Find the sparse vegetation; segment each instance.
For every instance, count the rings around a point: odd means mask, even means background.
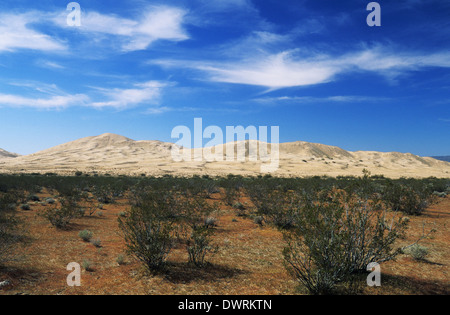
[[[198,279],[211,279],[216,272],[233,282],[233,274],[242,272],[244,281],[265,275],[272,279],[260,283],[275,281],[272,274],[288,283],[288,274],[280,262],[307,292],[314,294],[361,293],[361,283],[365,285],[366,266],[370,262],[386,262],[399,257],[409,221],[422,220],[417,217],[436,201],[448,203],[449,180],[432,178],[392,180],[366,172],[362,177],[340,177],[280,178],[269,176],[250,177],[230,176],[226,178],[201,177],[181,178],[167,176],[160,178],[146,177],[80,176],[67,177],[42,175],[13,176],[0,175],[0,264],[16,256],[21,242],[19,217],[42,233],[51,233],[52,238],[67,241],[67,237],[74,235],[98,248],[87,247],[79,241],[77,246],[88,249],[83,266],[84,270],[93,271],[92,260],[101,271],[111,265],[111,257],[120,265],[125,264],[124,251],[141,263],[163,283],[197,283]],[[415,259],[401,258],[424,266],[429,247],[417,245],[407,247],[406,253]],[[118,220],[125,247],[117,239],[111,220]],[[138,263],[130,259],[126,264],[133,274],[139,270]],[[239,266],[244,263],[252,264],[248,277]],[[30,222],[38,214],[58,229],[50,229],[43,219]],[[105,213],[102,219],[82,216]],[[82,226],[77,232],[59,230]],[[289,290],[285,285],[283,292],[295,293],[293,285]],[[108,205],[104,211],[97,212],[103,203]],[[100,237],[108,246],[102,251]],[[264,266],[272,268],[270,273],[264,273]],[[232,260],[238,265],[229,265]],[[129,281],[140,281],[140,277]],[[55,245],[48,245],[56,251]],[[401,215],[411,216],[410,220]]]
[[[13,260],[17,256],[18,244],[23,242],[23,232],[21,232],[21,221],[16,214],[16,209],[17,197],[12,193],[1,194],[0,192],[0,268],[5,263]]]

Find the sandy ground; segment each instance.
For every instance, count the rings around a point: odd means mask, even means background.
[[[173,156],[173,149],[179,149],[174,144],[155,141],[135,141],[115,134],[105,134],[100,136],[84,138],[48,149],[31,155],[15,157],[4,157],[0,159],[0,173],[40,173],[53,172],[64,175],[72,174],[76,171],[106,173],[113,175],[141,175],[158,176],[168,174],[180,176],[188,176],[193,174],[219,176],[231,174],[242,175],[259,175],[265,172],[263,167],[274,166],[275,170],[271,175],[287,177],[325,175],[332,176],[361,175],[364,168],[374,174],[393,178],[406,177],[439,177],[450,178],[450,163],[436,160],[431,158],[393,152],[389,153],[360,151],[350,152],[337,147],[303,142],[284,143],[279,145],[279,154],[269,146],[260,155],[258,150],[266,148],[266,144],[255,141],[238,142],[231,145],[235,152],[241,146],[245,152],[245,161],[238,161],[236,157],[226,162],[226,152],[234,152],[225,145],[207,149],[213,154],[210,162],[205,153],[198,150],[179,150],[190,157],[191,161],[175,162]],[[224,161],[215,161],[215,154]],[[200,160],[196,161],[195,156],[200,156]],[[268,162],[260,162],[265,158]]]

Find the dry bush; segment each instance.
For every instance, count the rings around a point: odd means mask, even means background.
[[[297,217],[296,228],[283,233],[287,244],[283,252],[286,268],[311,294],[334,294],[338,284],[355,280],[354,274],[365,271],[368,264],[374,262],[380,263],[384,261],[391,260],[401,253],[401,249],[395,247],[395,241],[399,238],[404,236],[408,222],[401,217],[388,219],[385,213],[375,209],[370,202],[356,199],[356,197],[333,192],[332,197],[328,196],[312,201],[305,200]]]
[[[166,211],[169,204],[165,202],[166,200],[165,196],[157,192],[151,192],[141,197],[138,202],[139,206],[133,206],[127,216],[118,218],[119,223],[119,227],[123,232],[127,248],[129,254],[133,256],[143,263],[151,272],[155,272],[163,268],[174,243],[175,220],[173,216],[173,212]]]
[[[81,208],[80,209],[75,201],[71,199],[61,199],[61,203],[60,207],[55,206],[51,208],[46,209],[39,214],[48,220],[52,225],[58,229],[66,229],[73,219],[82,217],[84,214]]]

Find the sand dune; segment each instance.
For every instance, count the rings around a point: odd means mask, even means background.
[[[21,155],[18,154],[9,152],[4,150],[0,148],[0,159],[11,158],[15,158]]]
[[[145,174],[150,175],[161,175],[168,174],[186,176],[195,174],[222,175],[232,174],[249,175],[261,175],[261,158],[271,158],[271,145],[267,146],[267,151],[260,155],[258,148],[267,144],[256,141],[248,141],[232,143],[235,152],[241,147],[245,148],[246,161],[226,161],[226,145],[214,147],[207,150],[224,156],[223,161],[209,161],[204,158],[197,161],[193,157],[202,155],[202,151],[198,149],[193,150],[187,149],[179,151],[189,154],[193,159],[192,161],[175,162],[172,157],[172,149],[176,145],[157,141],[137,141],[114,134],[104,134],[99,136],[84,138],[26,156],[18,156],[1,150],[0,172],[5,173],[28,172],[54,172],[62,174],[72,174],[76,171],[131,175]],[[420,157],[412,154],[372,152],[350,152],[337,147],[298,141],[298,142],[279,144],[279,169],[272,175],[279,176],[301,176],[324,175],[334,176],[345,175],[361,175],[363,169],[368,169],[371,173],[396,178],[404,176],[411,177],[426,177],[433,176],[450,178],[450,163],[426,157]],[[254,156],[250,156],[250,148],[256,148]]]

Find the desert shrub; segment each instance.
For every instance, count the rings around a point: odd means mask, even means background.
[[[318,200],[306,200],[299,214],[296,218],[297,222],[295,229],[283,232],[287,245],[283,252],[286,269],[312,294],[330,294],[334,293],[338,284],[354,280],[353,274],[365,271],[368,264],[374,262],[380,263],[384,261],[393,260],[402,250],[393,246],[398,238],[403,237],[407,227],[408,221],[400,217],[388,219],[385,213],[376,210],[370,202],[358,200],[355,196],[347,196],[334,193],[330,199],[322,197]]]
[[[76,218],[82,217],[82,213],[81,213],[79,208],[76,203],[71,200],[65,199],[61,199],[61,206],[57,207],[49,208],[40,213],[40,215],[48,220],[52,225],[58,229],[63,229],[67,228],[71,221]]]
[[[56,201],[52,198],[46,198],[45,201],[46,203],[51,205],[55,204]]]
[[[98,238],[94,239],[92,239],[91,242],[92,245],[98,248],[101,248],[102,246],[101,240]]]
[[[214,228],[217,223],[217,219],[209,215],[216,210],[216,207],[210,205],[202,198],[189,196],[180,200],[179,200],[177,210],[181,217],[178,227],[178,234],[183,238],[189,258],[189,262],[198,267],[206,266],[206,256],[209,254],[214,254],[218,249],[218,247],[212,244],[212,239],[211,239],[215,232]]]
[[[15,197],[9,194],[0,195],[0,266],[7,262],[15,259],[17,255],[18,251],[18,245],[23,243],[23,232],[22,222],[17,218],[16,213],[16,203]]]
[[[413,186],[403,183],[388,182],[383,193],[383,200],[390,209],[394,211],[399,211],[409,215],[421,215],[425,209],[433,203],[434,199],[430,186],[420,183]]]
[[[409,248],[408,248],[407,252],[416,260],[420,260],[418,261],[424,260],[429,253],[429,252],[428,248],[418,244],[414,244],[414,245]]]
[[[258,216],[254,217],[254,222],[259,225],[262,226],[264,221],[264,218],[261,216]]]
[[[225,185],[223,185],[225,189],[225,196],[224,201],[230,206],[231,206],[236,202],[238,201],[241,195],[242,191],[243,184],[239,178],[229,177],[227,181],[223,183]]]
[[[90,272],[94,271],[93,270],[93,266],[92,262],[89,262],[91,261],[84,259],[86,260],[83,260],[82,264],[82,268],[87,271]]]
[[[238,216],[242,217],[246,216],[246,208],[243,204],[239,202],[235,202],[233,205],[233,208],[237,210],[238,214]]]
[[[212,228],[216,226],[217,224],[217,219],[213,217],[209,217],[205,219],[205,226],[208,228]]]
[[[280,229],[289,229],[295,226],[297,213],[301,203],[300,195],[292,191],[284,192],[277,190],[267,190],[263,196],[252,197],[253,202],[257,208],[257,215],[263,217],[265,221],[273,224]]]
[[[440,192],[437,191],[433,192],[433,194],[434,195],[440,198],[444,198],[448,195],[447,194],[446,192]]]
[[[192,231],[191,237],[187,239],[187,250],[189,258],[189,262],[193,264],[198,267],[203,267],[206,263],[206,258],[207,254],[216,252],[218,248],[212,244],[211,240],[212,230],[207,226],[202,227],[198,227]]]
[[[125,256],[121,254],[122,255],[120,255],[116,258],[116,262],[120,265],[124,265],[125,263]]]
[[[29,197],[28,195],[28,200],[36,202],[39,202],[40,200],[40,198],[36,195],[30,195]]]
[[[155,192],[145,195],[139,202],[139,206],[133,206],[126,217],[118,217],[119,227],[122,230],[126,244],[128,253],[136,258],[143,263],[152,272],[160,270],[165,264],[174,242],[174,219],[166,212],[167,206],[162,195]]]
[[[20,207],[22,210],[27,211],[31,210],[31,208],[29,204],[22,204]]]
[[[79,236],[84,242],[88,242],[92,239],[93,235],[94,234],[90,231],[88,230],[84,230],[79,232]]]
[[[240,202],[236,202],[233,204],[233,208],[239,210],[245,210],[245,206],[241,203]]]

